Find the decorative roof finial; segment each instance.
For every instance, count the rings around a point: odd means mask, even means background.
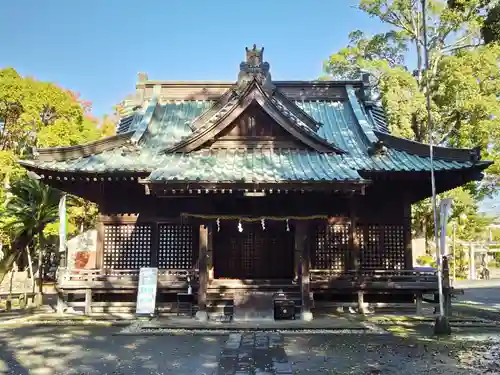
[[[139,72],[138,75],[138,82],[141,83],[146,82],[148,79],[148,74],[145,72]]]
[[[252,50],[247,47],[245,48],[246,52],[246,63],[247,63],[249,67],[260,67],[260,66],[263,62],[263,57],[264,47],[260,48],[262,49],[257,49],[256,44],[254,44]]]
[[[252,50],[246,47],[246,60],[240,64],[240,72],[238,76],[237,87],[237,91],[242,91],[248,84],[254,80],[258,82],[267,93],[271,94],[274,90],[275,87],[272,83],[270,72],[270,67],[269,63],[263,61],[263,57],[264,47],[258,49],[254,43]]]

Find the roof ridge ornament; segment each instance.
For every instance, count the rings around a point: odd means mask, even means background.
[[[240,62],[240,71],[238,75],[237,86],[235,91],[238,93],[242,93],[249,84],[253,81],[257,81],[261,86],[264,92],[271,95],[274,91],[275,87],[272,81],[270,71],[270,64],[263,61],[263,57],[264,47],[258,49],[254,43],[252,50],[246,47],[246,61]]]

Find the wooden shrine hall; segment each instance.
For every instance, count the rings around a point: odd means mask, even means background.
[[[76,269],[72,259],[59,272],[58,286],[70,305],[84,304],[86,312],[134,310],[140,267],[158,267],[157,312],[180,312],[182,301],[192,291],[189,313],[199,317],[234,316],[250,311],[271,311],[278,292],[284,300],[291,301],[297,315],[309,320],[313,311],[330,306],[357,306],[362,311],[371,304],[409,304],[419,307],[423,294],[437,291],[437,274],[433,271],[419,272],[413,269],[411,242],[411,205],[431,195],[429,146],[390,135],[383,108],[371,99],[371,88],[365,76],[358,81],[272,81],[269,64],[263,58],[264,48],[246,48],[246,59],[240,64],[238,78],[233,82],[207,81],[155,81],[140,72],[135,94],[125,99],[117,135],[83,145],[36,150],[33,160],[22,160],[22,165],[38,175],[50,186],[97,203],[100,211],[97,233],[97,250],[88,263]],[[482,171],[492,163],[482,160],[477,150],[434,147],[437,192],[442,192],[482,178]],[[85,303],[76,301],[70,296],[85,293]]]

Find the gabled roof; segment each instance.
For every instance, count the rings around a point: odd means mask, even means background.
[[[196,125],[191,125],[193,132],[182,140],[165,151],[169,152],[190,152],[197,149],[215,137],[233,123],[234,120],[238,117],[254,103],[258,104],[276,123],[298,140],[318,152],[324,152],[345,153],[332,142],[328,142],[322,138],[314,131],[319,126],[315,121],[292,103],[284,99],[282,94],[271,95],[264,92],[261,86],[256,80],[252,80],[240,95],[234,89],[223,96],[223,101],[219,101],[208,111],[209,115],[203,115],[195,120]]]
[[[269,66],[257,61],[257,68],[249,63],[242,64],[239,79],[234,85],[210,83],[205,91],[201,82],[192,86],[198,91],[182,100],[164,99],[161,83],[149,85],[149,81],[140,83],[142,105],[132,105],[120,123],[119,135],[81,146],[41,150],[35,159],[20,162],[31,169],[72,173],[138,173],[149,176],[146,181],[212,181],[216,179],[277,182],[300,181],[364,181],[361,176],[368,176],[378,172],[421,172],[430,170],[429,146],[390,135],[383,110],[362,100],[357,92],[363,89],[363,82],[272,82],[269,72]],[[261,107],[275,122],[303,144],[308,146],[306,151],[294,149],[241,150],[237,149],[203,151],[203,144],[222,131],[252,103]],[[482,170],[492,163],[480,161],[478,150],[462,150],[434,147],[434,167],[436,171],[451,170]],[[169,81],[167,90],[174,90],[177,86]],[[189,85],[183,81],[179,87],[185,91]]]

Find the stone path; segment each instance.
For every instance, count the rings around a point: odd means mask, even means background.
[[[293,375],[291,363],[288,360],[284,347],[284,339],[283,335],[278,333],[258,332],[251,332],[242,334],[236,333],[230,334],[228,339],[225,344],[220,356],[217,375],[261,375],[272,374]]]
[[[437,342],[424,332],[410,336],[351,334],[332,334],[310,335],[298,333],[281,334],[273,332],[248,332],[217,335],[174,332],[160,336],[115,336],[121,328],[115,327],[63,326],[22,326],[18,327],[0,327],[0,375],[50,375],[54,374],[75,375],[159,375],[163,374],[176,375],[272,375],[302,374],[405,375],[439,374],[446,375],[475,375],[500,374],[500,368],[497,360],[500,356],[500,333],[487,332],[487,336],[496,336],[497,341],[473,344],[475,338],[453,342]]]

